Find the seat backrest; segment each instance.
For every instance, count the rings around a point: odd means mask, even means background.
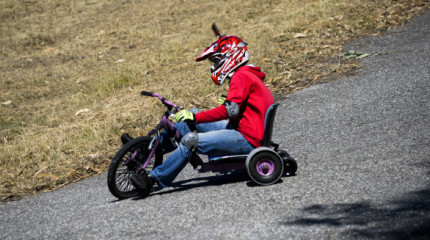
[[[278,109],[279,103],[273,103],[268,109],[266,113],[265,119],[264,134],[263,143],[262,145],[266,147],[270,147],[271,145],[271,141],[274,123],[277,107]]]

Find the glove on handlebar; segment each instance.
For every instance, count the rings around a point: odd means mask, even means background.
[[[178,123],[181,119],[182,121],[189,120],[193,120],[195,119],[194,114],[189,111],[184,109],[185,110],[182,110],[177,113],[176,112],[175,118]]]
[[[218,105],[223,105],[225,103],[226,99],[227,96],[223,95],[220,95],[222,96],[218,98]]]
[[[176,121],[178,122],[182,121],[181,120],[187,124],[191,131],[197,130],[196,129],[196,122],[194,114],[188,110],[184,110],[186,109],[179,111],[175,116]]]

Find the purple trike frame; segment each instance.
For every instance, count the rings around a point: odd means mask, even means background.
[[[293,175],[297,169],[297,163],[286,151],[278,149],[279,145],[271,141],[276,110],[280,103],[274,103],[266,111],[263,142],[261,146],[254,149],[248,154],[223,156],[208,156],[209,160],[204,162],[197,153],[193,153],[190,163],[196,171],[201,173],[206,172],[220,172],[241,169],[245,169],[253,181],[261,185],[269,185],[278,181],[284,173],[289,175]],[[173,144],[178,145],[181,139],[181,135],[174,125],[169,119],[170,116],[176,114],[181,108],[167,100],[158,94],[142,91],[140,94],[158,98],[168,109],[162,117],[156,128],[148,132],[147,137],[152,138],[148,147],[149,153],[143,164],[136,168],[137,173],[138,172],[148,167],[151,160],[155,155],[155,160],[154,167],[162,163],[163,158],[157,158],[157,149],[160,144],[162,130],[167,131],[167,135],[171,138]],[[143,148],[136,151],[144,150]]]
[[[155,153],[155,152],[159,145],[161,140],[161,132],[163,129],[168,132],[169,136],[173,136],[176,144],[180,141],[181,137],[182,137],[178,130],[174,126],[174,124],[170,121],[168,117],[176,113],[182,109],[173,103],[169,101],[164,98],[159,94],[142,91],[141,94],[147,96],[155,97],[159,99],[168,109],[162,117],[156,128],[155,128],[148,132],[147,136],[150,137],[155,135],[149,146],[151,150],[148,156],[143,165],[142,165],[136,170],[144,169],[147,167]],[[208,156],[209,160],[208,162],[203,162],[199,155],[195,153],[190,161],[191,164],[195,170],[202,173],[205,172],[215,172],[231,170],[238,169],[245,169],[245,162],[247,155],[238,155],[228,156],[214,157]]]

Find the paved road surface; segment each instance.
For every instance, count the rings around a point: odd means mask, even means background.
[[[315,86],[296,93],[282,103],[277,115],[274,138],[298,160],[299,168],[296,176],[285,178],[280,183],[265,187],[258,187],[252,184],[244,173],[224,175],[208,174],[196,174],[189,166],[178,178],[175,187],[156,192],[148,198],[116,201],[107,190],[106,174],[65,187],[57,191],[18,201],[0,205],[0,239],[279,239],[312,239],[391,238],[395,236],[417,238],[430,238],[430,40],[430,14],[416,18],[407,25],[392,31],[385,36],[360,40],[346,47],[366,53],[382,53],[363,60],[363,68],[358,75],[326,84]]]

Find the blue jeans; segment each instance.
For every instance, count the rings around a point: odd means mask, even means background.
[[[241,154],[246,154],[252,151],[255,148],[244,138],[242,134],[231,127],[228,123],[228,121],[218,121],[218,122],[198,124],[196,127],[198,136],[198,146],[197,150],[199,154],[217,156]],[[192,156],[192,153],[185,145],[179,144],[178,148],[159,166],[154,169],[150,172],[150,176],[158,180],[161,186],[168,187],[180,172],[190,160]],[[182,122],[175,123],[176,128],[183,136],[191,131],[190,130],[187,124]],[[162,138],[161,143],[163,145],[167,145],[169,141],[162,141],[167,138]],[[171,148],[167,146],[163,148],[165,150]]]

